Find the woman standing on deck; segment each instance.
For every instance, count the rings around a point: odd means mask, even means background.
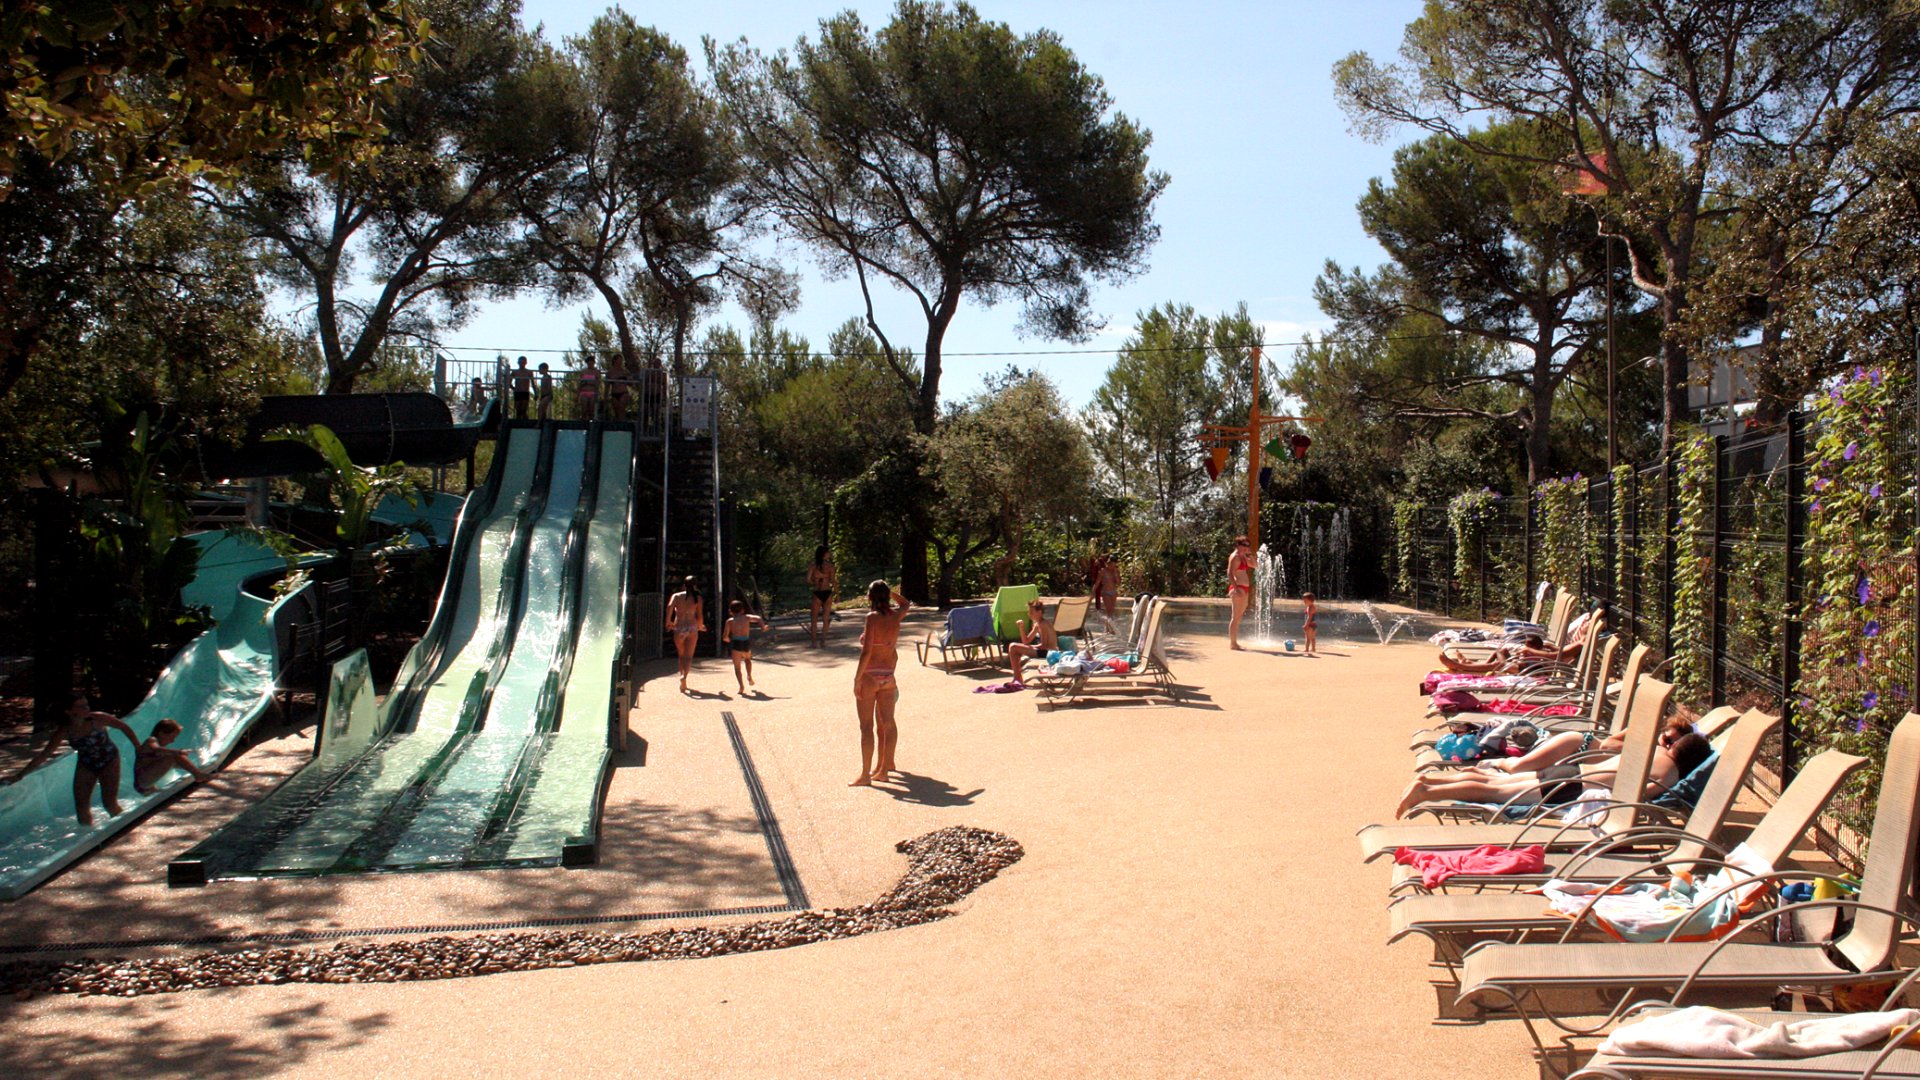
[[[807,582],[812,595],[810,606],[809,627],[810,641],[817,646],[823,644],[832,618],[833,604],[837,591],[837,573],[831,559],[828,547],[823,545],[816,548],[814,559],[807,572]]]
[[[1239,629],[1252,595],[1254,562],[1249,537],[1241,536],[1236,538],[1234,550],[1227,563],[1228,595],[1231,606],[1231,613],[1229,629],[1229,647],[1233,650],[1242,650],[1238,637]]]
[[[670,597],[665,613],[667,629],[672,633],[678,656],[678,669],[681,693],[687,692],[687,681],[699,635],[706,630],[703,599],[697,590],[697,580],[689,574],[684,580],[684,589]]]
[[[861,772],[849,786],[870,786],[873,782],[886,780],[896,768],[894,755],[897,738],[895,715],[898,693],[894,675],[898,657],[896,647],[901,622],[911,605],[905,596],[892,590],[885,580],[875,580],[869,587],[868,595],[871,611],[866,615],[854,685],[857,712],[861,734]]]

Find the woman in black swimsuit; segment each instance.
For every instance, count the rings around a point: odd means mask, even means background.
[[[14,779],[18,779],[51,757],[63,739],[75,750],[77,758],[73,783],[76,817],[82,826],[92,825],[91,804],[93,787],[99,786],[103,805],[110,816],[122,812],[117,796],[120,782],[120,752],[112,740],[110,729],[118,728],[135,747],[140,741],[122,720],[109,714],[92,710],[87,696],[77,695],[70,704],[64,724],[41,748]]]
[[[829,550],[824,544],[816,549],[813,563],[808,567],[807,578],[808,586],[812,593],[809,622],[810,641],[815,645],[823,645],[832,619],[833,604],[837,591],[837,573],[831,561]]]

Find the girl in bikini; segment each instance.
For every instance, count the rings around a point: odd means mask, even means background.
[[[809,621],[810,642],[817,646],[823,644],[831,622],[833,605],[837,589],[837,574],[830,557],[829,549],[824,545],[816,548],[813,564],[808,567],[807,576],[808,586],[812,593]]]
[[[63,740],[74,749],[76,756],[73,789],[77,820],[83,827],[92,825],[91,803],[93,787],[99,785],[102,804],[110,816],[121,814],[118,796],[120,777],[119,750],[112,740],[110,729],[117,729],[125,735],[131,745],[138,745],[138,739],[124,721],[109,714],[92,710],[87,696],[77,695],[71,700],[63,726],[54,733],[14,779],[18,779],[51,757]]]
[[[684,589],[670,597],[666,610],[666,628],[672,632],[678,657],[679,688],[683,693],[687,692],[686,681],[689,675],[699,634],[706,631],[703,600],[697,589],[696,579],[690,575],[684,579]]]
[[[871,611],[866,615],[854,683],[855,700],[861,735],[861,772],[850,786],[869,786],[875,781],[884,781],[895,770],[895,749],[897,741],[895,714],[898,692],[894,674],[897,663],[897,641],[901,622],[911,605],[905,596],[893,591],[885,580],[876,580],[869,586],[868,597]]]
[[[1254,564],[1250,540],[1245,536],[1236,537],[1234,550],[1227,563],[1228,596],[1231,606],[1231,613],[1229,629],[1229,646],[1231,650],[1243,650],[1238,640],[1239,628],[1250,602],[1253,584],[1253,568]]]

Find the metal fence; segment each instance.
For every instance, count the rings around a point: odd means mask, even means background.
[[[1686,529],[1681,506],[1685,459],[1679,450],[1649,465],[1594,479],[1586,487],[1575,579],[1554,583],[1578,588],[1583,598],[1612,601],[1614,628],[1631,643],[1648,643],[1670,675],[1677,665],[1692,673],[1693,707],[1756,706],[1784,715],[1784,734],[1777,764],[1785,780],[1818,745],[1795,720],[1806,702],[1802,676],[1802,615],[1810,584],[1806,566],[1808,518],[1820,499],[1809,478],[1810,451],[1818,437],[1811,414],[1797,413],[1780,425],[1714,436],[1708,462],[1712,476],[1698,487],[1707,502],[1700,529]],[[1529,611],[1535,583],[1553,578],[1541,498],[1501,497],[1478,527],[1456,526],[1445,503],[1402,508],[1395,540],[1396,598],[1425,610],[1488,621]],[[1693,630],[1676,625],[1676,581],[1697,568],[1705,585],[1704,618]],[[1890,493],[1884,511],[1899,515],[1912,536],[1913,500]],[[1913,440],[1896,440],[1903,476],[1916,477]],[[1920,687],[1920,656],[1894,660],[1912,667],[1910,686]],[[1893,618],[1920,620],[1920,610],[1893,613]]]

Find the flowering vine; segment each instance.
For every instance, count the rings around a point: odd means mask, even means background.
[[[1500,496],[1489,487],[1478,491],[1466,492],[1454,497],[1448,504],[1448,518],[1453,537],[1454,559],[1453,573],[1457,584],[1464,592],[1477,580],[1480,559],[1486,540],[1487,527],[1497,516]]]
[[[1901,444],[1908,424],[1901,402],[1913,392],[1904,375],[1857,368],[1816,401],[1817,439],[1809,455],[1802,652],[1801,726],[1810,744],[1840,747],[1879,760],[1885,736],[1901,713],[1912,707],[1914,548],[1912,467]]]
[[[1716,479],[1714,439],[1701,433],[1682,439],[1678,448],[1677,500],[1674,541],[1672,636],[1674,647],[1672,677],[1678,697],[1697,703],[1707,697],[1709,652],[1711,648],[1709,600],[1711,592],[1713,520],[1712,489]]]
[[[1610,505],[1614,542],[1612,571],[1614,582],[1614,595],[1621,598],[1630,594],[1630,583],[1627,576],[1629,499],[1633,490],[1631,483],[1634,471],[1631,465],[1619,464],[1610,471],[1611,491]]]
[[[1546,480],[1535,487],[1535,496],[1541,507],[1543,570],[1546,578],[1562,588],[1580,589],[1589,545],[1588,481],[1578,473],[1570,477]]]
[[[1411,500],[1399,500],[1393,503],[1392,511],[1395,539],[1395,582],[1398,593],[1403,596],[1411,596],[1414,590],[1413,581],[1413,564],[1417,541],[1417,516],[1420,505]]]

